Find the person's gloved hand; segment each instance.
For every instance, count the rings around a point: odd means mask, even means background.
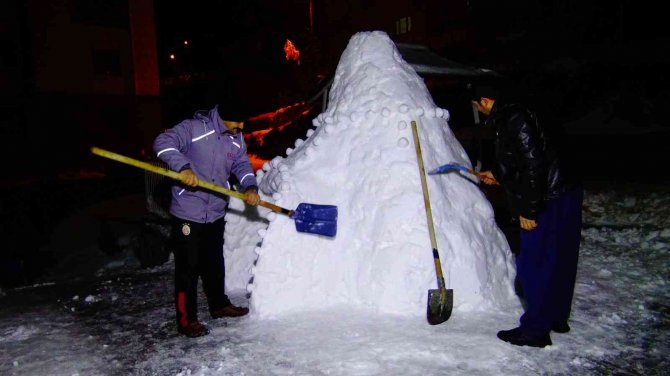
[[[260,197],[256,191],[252,190],[249,190],[244,193],[245,197],[244,201],[249,205],[255,206],[259,204],[261,200]]]
[[[477,172],[476,174],[477,176],[481,181],[482,182],[487,185],[499,185],[499,183],[494,176],[491,171],[484,171],[482,172]]]
[[[191,187],[195,187],[198,186],[198,179],[194,172],[190,169],[184,169],[179,173],[180,175],[180,180],[183,184]]]
[[[519,216],[520,223],[520,227],[525,230],[529,231],[534,229],[537,227],[537,223],[535,220],[524,218],[523,216]]]

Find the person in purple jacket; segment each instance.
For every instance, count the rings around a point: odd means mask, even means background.
[[[198,320],[197,305],[197,284],[200,276],[212,318],[245,316],[249,310],[232,304],[225,292],[225,269],[223,253],[224,231],[224,217],[228,203],[228,196],[220,195],[197,187],[199,179],[230,188],[229,178],[231,173],[235,175],[241,189],[245,194],[245,203],[256,206],[260,201],[255,176],[247,154],[246,146],[241,132],[249,115],[248,106],[233,98],[222,103],[207,111],[197,111],[192,119],[185,120],[157,136],[154,141],[153,148],[156,154],[171,169],[180,173],[180,184],[173,185],[170,210],[174,223],[173,233],[175,269],[175,303],[178,332],[189,337],[198,337],[208,334],[208,329]]]

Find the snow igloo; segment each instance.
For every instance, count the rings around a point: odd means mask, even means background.
[[[286,157],[277,156],[257,172],[262,199],[293,210],[300,202],[338,206],[337,235],[332,238],[297,231],[293,219],[261,207],[246,208],[241,200],[231,199],[225,234],[226,282],[228,291],[244,289],[248,292],[251,318],[269,318],[289,313],[345,307],[369,310],[382,314],[425,316],[428,290],[437,288],[436,275],[411,124],[416,120],[426,170],[451,161],[470,166],[467,155],[449,127],[449,111],[435,105],[422,79],[401,56],[393,41],[382,31],[353,34],[339,61],[330,93],[327,109],[312,120],[315,127],[286,151]],[[507,241],[495,222],[492,207],[475,182],[458,173],[427,176],[437,244],[447,289],[454,290],[454,313],[502,308],[517,303],[512,286],[515,270]]]

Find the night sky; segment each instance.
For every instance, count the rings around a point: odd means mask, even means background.
[[[475,43],[470,49],[446,48],[439,53],[463,63],[490,67],[555,100],[568,101],[563,106],[572,106],[575,99],[582,95],[599,96],[610,90],[618,90],[632,85],[656,92],[660,83],[667,83],[667,74],[663,68],[668,66],[670,28],[665,27],[662,12],[654,12],[645,2],[619,1],[584,1],[538,2],[527,0],[500,1],[486,0],[471,0],[466,18],[459,21],[474,28]],[[163,76],[174,74],[176,70],[233,72],[253,72],[264,88],[270,80],[277,85],[288,85],[286,77],[293,75],[280,50],[285,38],[292,38],[301,49],[306,44],[299,39],[308,25],[308,0],[265,1],[261,0],[234,2],[217,0],[188,2],[188,6],[177,3],[155,2],[160,71]],[[365,25],[349,23],[345,20],[340,26],[348,29],[347,35],[366,29]],[[180,62],[171,62],[166,56],[175,52]],[[576,87],[567,87],[565,81],[580,81]],[[367,1],[370,7],[378,6],[379,1]],[[188,48],[183,45],[184,39],[190,41]],[[343,2],[352,8],[355,2]],[[328,62],[330,69],[334,69],[333,62]]]
[[[301,26],[307,25],[307,7],[303,4],[294,5],[277,2],[259,0],[236,2],[216,0],[190,2],[188,7],[175,3],[155,2],[156,24],[158,44],[159,67],[162,78],[187,73],[203,74],[203,80],[195,79],[189,87],[163,88],[164,94],[178,96],[182,102],[190,101],[193,107],[213,102],[222,91],[231,90],[255,104],[260,112],[268,112],[296,100],[298,93],[293,92],[291,99],[280,103],[278,98],[285,92],[295,91],[294,64],[286,61],[283,48],[286,39],[298,33]],[[174,62],[167,57],[175,53]]]
[[[307,26],[307,8],[303,7],[301,15],[295,6],[278,6],[277,2],[257,0],[238,2],[216,0],[205,2],[201,1],[189,2],[189,7],[171,3],[155,2],[156,25],[161,69],[165,72],[169,67],[169,61],[164,58],[173,52],[180,56],[184,56],[195,70],[207,70],[220,68],[222,64],[234,66],[252,63],[259,64],[261,59],[284,60],[282,48],[285,38],[291,37],[301,25]],[[184,39],[191,43],[187,48],[183,44]]]

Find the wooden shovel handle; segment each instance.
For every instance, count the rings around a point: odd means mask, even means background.
[[[125,156],[106,150],[96,147],[92,147],[90,151],[94,154],[123,163],[177,180],[180,181],[180,174],[174,171]],[[245,199],[245,194],[237,191],[230,190],[214,184],[198,179],[198,186],[212,191],[243,200]],[[261,200],[258,205],[265,207],[275,212],[285,214],[289,216],[292,216],[292,211],[278,206],[274,204]]]
[[[411,124],[418,163],[420,176],[421,180],[426,214],[429,232],[436,271],[438,287],[443,290],[445,286],[438,250],[431,208],[427,183],[419,138],[416,121],[412,121]]]

